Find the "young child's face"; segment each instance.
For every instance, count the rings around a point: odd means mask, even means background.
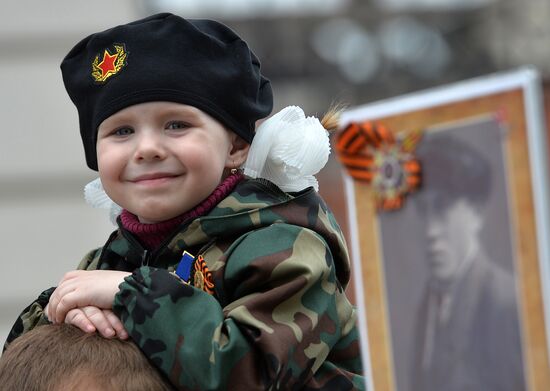
[[[99,173],[105,191],[113,201],[130,212],[138,216],[141,222],[152,223],[163,221],[173,218],[191,209],[207,197],[219,184],[225,169],[236,168],[244,162],[248,149],[248,144],[235,134],[225,129],[222,124],[206,113],[192,106],[169,102],[148,102],[127,107],[111,116],[101,123],[98,129],[97,152]]]

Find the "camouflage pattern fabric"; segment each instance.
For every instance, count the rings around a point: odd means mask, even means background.
[[[114,269],[134,272],[121,285],[112,308],[123,322],[132,339],[158,368],[181,390],[365,390],[360,357],[355,310],[346,297],[344,291],[350,275],[348,254],[342,234],[333,216],[317,193],[311,189],[289,195],[265,180],[248,180],[243,182],[208,215],[182,224],[177,232],[155,251],[146,251],[131,234],[122,229],[115,231],[102,249],[89,253],[79,265],[79,269]],[[213,277],[215,286],[213,295],[183,282],[173,274],[184,250],[196,256],[202,255]],[[40,310],[45,304],[43,296],[42,301],[33,303],[18,321],[7,342],[31,328],[43,317]]]

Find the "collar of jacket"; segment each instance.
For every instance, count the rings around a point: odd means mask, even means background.
[[[285,193],[272,183],[262,179],[243,181],[207,215],[183,222],[155,251],[145,250],[134,236],[123,228],[119,220],[119,229],[113,233],[104,247],[100,260],[100,269],[131,270],[143,265],[172,269],[178,264],[184,249],[194,255],[201,254],[203,250],[218,240],[236,238],[248,232],[277,223],[286,223],[304,227],[315,231],[325,240],[335,261],[338,280],[345,287],[349,279],[349,259],[343,235],[333,215],[317,192],[311,187],[297,193]]]

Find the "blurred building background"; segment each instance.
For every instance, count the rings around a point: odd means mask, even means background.
[[[55,285],[65,271],[73,269],[87,250],[102,245],[113,228],[105,212],[92,209],[84,203],[82,187],[96,176],[86,167],[79,137],[76,111],[64,91],[59,70],[61,59],[75,43],[90,33],[161,11],[172,11],[187,17],[207,17],[221,20],[233,27],[246,39],[262,61],[264,72],[273,82],[276,110],[290,104],[301,105],[308,115],[320,115],[335,101],[353,106],[528,64],[537,67],[544,79],[550,78],[550,2],[545,0],[181,0],[55,1],[22,0],[1,3],[0,12],[0,220],[0,244],[2,251],[0,279],[0,337],[3,341],[17,313],[44,289]],[[321,177],[321,191],[338,215],[342,225],[346,225],[339,166],[333,159]]]

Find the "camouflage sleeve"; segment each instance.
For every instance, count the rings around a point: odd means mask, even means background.
[[[167,271],[144,266],[137,270],[123,282],[114,302],[114,311],[120,317],[131,336],[141,349],[181,390],[230,390],[301,389],[305,383],[311,384],[312,378],[340,338],[344,328],[350,329],[349,324],[342,324],[342,314],[336,303],[336,291],[341,289],[336,280],[331,254],[323,240],[314,232],[300,227],[284,224],[275,224],[269,227],[251,232],[237,240],[225,253],[227,257],[223,290],[227,304],[224,308],[215,298],[191,286],[185,285]],[[352,380],[341,379],[348,386],[339,389],[353,389]]]
[[[42,292],[36,300],[23,310],[10,331],[3,347],[3,351],[5,351],[9,344],[14,340],[23,334],[42,324],[48,324],[49,322],[43,312],[43,309],[47,304],[51,295],[55,289],[55,286]]]
[[[96,249],[89,251],[83,258],[77,267],[77,270],[95,270],[98,268],[98,264],[102,248],[96,248]]]
[[[51,295],[55,289],[55,286],[41,293],[37,299],[22,311],[9,333],[4,345],[3,350],[5,350],[10,343],[18,337],[37,326],[50,323],[42,311],[48,303]],[[95,249],[86,254],[80,263],[77,269],[89,269],[94,268],[94,260],[96,260],[99,250]]]

